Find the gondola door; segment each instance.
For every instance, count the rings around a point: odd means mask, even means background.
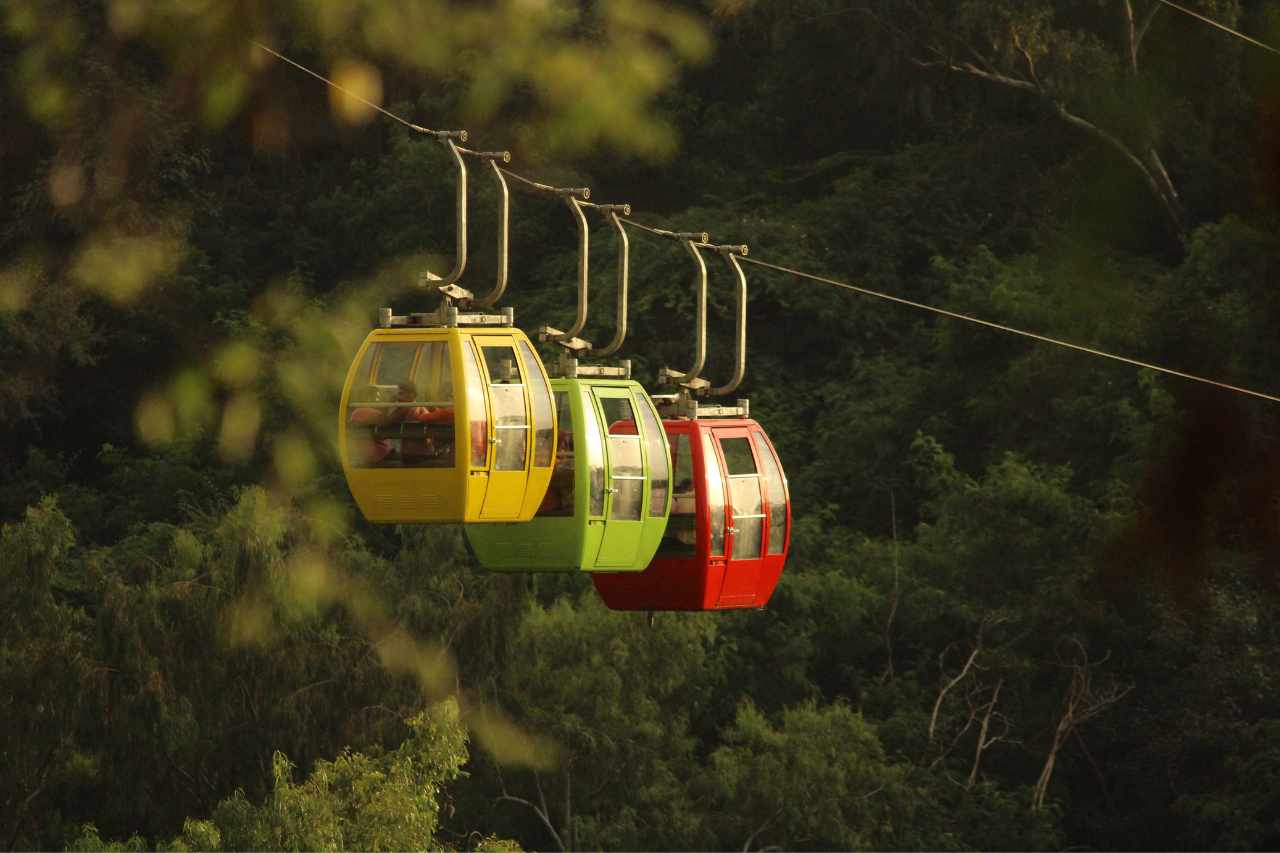
[[[717,603],[718,607],[750,607],[756,604],[758,584],[763,567],[765,524],[765,506],[759,467],[754,453],[748,430],[743,428],[714,428],[712,432],[727,475],[729,513],[726,548],[729,557]]]
[[[632,567],[640,545],[647,492],[644,456],[644,437],[634,409],[635,404],[629,390],[625,388],[593,387],[591,392],[603,420],[606,443],[607,470],[605,511],[607,520],[596,561],[597,568]],[[595,414],[587,411],[589,417]]]
[[[527,457],[530,449],[530,417],[524,376],[516,352],[514,339],[506,336],[486,336],[476,339],[480,354],[479,367],[485,378],[491,413],[491,433],[487,439],[492,449],[488,482],[480,515],[482,519],[513,519],[519,516],[529,477]]]

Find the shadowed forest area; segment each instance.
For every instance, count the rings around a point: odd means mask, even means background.
[[[457,526],[371,526],[359,518],[336,452],[337,405],[347,364],[384,304],[406,313],[436,307],[418,280],[453,263],[454,178],[445,148],[253,47],[257,39],[416,124],[469,131],[477,149],[511,149],[516,172],[634,206],[637,221],[750,246],[753,257],[1268,393],[1280,392],[1280,58],[1156,0],[505,0],[498,2],[7,0],[0,13],[0,845],[12,850],[555,849],[1277,849],[1280,829],[1280,406],[751,267],[746,395],[787,469],[795,515],[787,570],[766,610],[711,613],[610,613],[582,575],[497,575],[476,568]],[[514,192],[509,294],[519,326],[563,325],[573,309],[576,238],[563,204]],[[633,239],[628,356],[642,382],[692,353],[693,286],[679,245]],[[476,169],[467,286],[482,291],[494,278],[495,190]],[[1189,11],[1280,45],[1277,0],[1185,0]],[[615,275],[609,228],[596,222],[590,338],[610,338]],[[720,264],[712,269],[710,376],[730,373],[732,284]]]

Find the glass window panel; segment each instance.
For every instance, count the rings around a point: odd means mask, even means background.
[[[680,515],[672,514],[669,519],[657,553],[668,556],[696,556],[696,521],[694,515]]]
[[[761,555],[761,551],[764,517],[760,516],[743,518],[735,518],[732,554],[732,559],[758,559]]]
[[[395,405],[381,408],[381,424],[373,429],[375,440],[390,441],[390,451],[384,459],[383,466],[397,464],[403,467],[452,467],[454,463],[454,411],[451,394],[441,394],[441,375],[449,375],[450,367],[447,341],[423,343],[412,381],[401,381],[394,387],[384,387],[381,395]]]
[[[375,408],[371,406],[353,406],[350,412],[347,431],[348,441],[347,452],[350,463],[356,467],[451,467],[453,463],[453,425],[451,416],[447,421],[422,420],[420,415],[429,415],[425,407],[402,409]]]
[[[497,441],[495,453],[494,469],[500,471],[524,470],[527,448],[527,428],[503,428],[499,427],[496,431]]]
[[[639,520],[641,516],[644,483],[644,479],[612,479],[612,488],[614,489],[609,518],[620,520]]]
[[[376,437],[374,433],[376,426],[382,421],[382,410],[370,407],[353,406],[349,408],[347,430],[347,444],[346,451],[349,464],[355,467],[381,467],[391,449],[390,439]]]
[[[485,468],[488,448],[488,418],[482,381],[470,339],[462,339],[461,344],[466,400],[470,423],[470,467]]]
[[[639,399],[636,403],[643,429],[650,472],[650,493],[649,516],[661,516],[665,513],[669,484],[669,458],[666,451],[665,432],[647,400]]]
[[[720,443],[729,475],[731,476],[757,473],[749,441],[746,437],[720,438]]]
[[[440,401],[453,402],[453,378],[447,342],[440,342],[441,350],[441,364],[438,397]]]
[[[759,480],[757,476],[737,476],[729,479],[733,513],[733,540],[732,557],[736,559],[758,558],[761,554],[764,515],[763,517]]]
[[[783,553],[787,532],[787,501],[786,482],[776,457],[760,432],[752,435],[761,463],[769,520],[768,555],[779,555]]]
[[[689,440],[686,433],[678,433],[670,437],[674,486],[670,516],[659,547],[659,553],[671,556],[696,556],[696,500]]]
[[[558,416],[558,434],[555,464],[546,497],[538,511],[537,516],[570,516],[574,514],[575,477],[573,429],[570,406],[567,392],[557,391],[555,397]]]
[[[443,341],[425,343],[415,376],[420,401],[441,404],[452,404],[452,381],[447,342]]]
[[[714,441],[709,433],[702,433],[703,464],[704,468],[707,506],[710,519],[710,531],[709,556],[723,556],[725,552],[725,500],[723,474]]]
[[[632,411],[631,401],[627,398],[607,396],[600,396],[599,399],[605,416],[606,430],[611,433],[616,433],[622,431],[618,428],[624,424],[634,430],[634,417]]]
[[[523,365],[524,373],[527,378],[532,406],[534,431],[534,455],[533,466],[538,467],[546,467],[552,465],[554,446],[554,424],[550,389],[546,379],[539,367],[534,352],[527,342],[521,340],[519,344]]]
[[[494,470],[503,471],[521,470],[526,468],[528,433],[525,393],[513,346],[488,346],[482,345],[481,349],[490,381],[490,400],[492,408],[492,423],[495,441]]]
[[[598,517],[604,515],[605,454],[599,418],[593,404],[591,395],[583,387],[580,402],[583,406],[584,428],[580,448],[585,454],[589,483],[589,515]]]
[[[492,405],[494,425],[498,427],[519,427],[523,428],[527,426],[526,417],[524,388],[520,385],[498,385],[490,387],[490,397]]]
[[[609,439],[610,451],[610,472],[613,477],[633,477],[643,479],[644,473],[640,440],[638,436],[623,436],[611,435]]]
[[[519,368],[516,363],[514,347],[509,346],[481,346],[487,368],[490,384],[521,384],[522,380]]]
[[[524,387],[520,385],[497,385],[490,388],[496,442],[494,470],[520,470],[525,468],[528,434],[526,421]]]
[[[374,343],[366,349],[359,366],[352,378],[352,387],[348,397],[348,403],[373,402],[379,401],[377,390],[372,383],[370,374],[374,357],[380,346]]]
[[[381,356],[376,371],[375,384],[385,386],[395,386],[402,382],[411,381],[411,370],[419,347],[419,343],[383,343],[378,345]]]
[[[671,511],[672,515],[693,515],[696,510],[696,497],[693,473],[693,468],[688,435],[684,433],[678,433],[670,440],[674,474],[674,491]]]
[[[736,477],[729,480],[734,517],[763,515],[763,511],[758,477]]]

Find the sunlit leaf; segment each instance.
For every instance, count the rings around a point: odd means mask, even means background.
[[[235,387],[240,387],[250,384],[258,377],[260,360],[260,355],[257,347],[245,341],[233,341],[223,346],[213,359],[212,370],[214,377],[226,384]]]
[[[245,461],[253,453],[262,419],[261,405],[256,395],[249,392],[240,392],[233,396],[224,408],[219,438],[219,449],[223,457],[229,461]]]
[[[383,92],[381,73],[369,63],[353,59],[343,59],[336,64],[332,73],[332,79],[342,89],[330,88],[329,93],[331,108],[336,118],[343,124],[362,125],[373,119],[377,112],[371,104],[381,104]]]
[[[76,164],[55,165],[50,171],[49,180],[49,197],[56,207],[68,207],[76,204],[83,198],[85,188],[84,171],[80,165]]]
[[[313,535],[320,543],[330,543],[346,535],[350,528],[351,511],[348,506],[335,500],[327,498],[319,498],[307,503],[303,511]]]
[[[543,771],[553,769],[558,763],[557,749],[554,744],[546,739],[529,734],[496,710],[487,707],[475,711],[468,719],[469,726],[477,742],[501,764]]]
[[[182,242],[174,237],[161,234],[130,234],[114,229],[106,229],[90,237],[82,246],[72,266],[72,275],[82,285],[116,302],[125,303],[133,301],[158,279],[172,274],[181,261],[184,247]]]
[[[142,398],[135,409],[135,428],[140,439],[150,447],[162,447],[174,441],[176,430],[176,420],[173,404],[163,395],[151,392]]]
[[[286,571],[293,603],[313,611],[330,603],[340,595],[341,588],[339,583],[322,553],[315,549],[306,548],[296,552],[289,560]]]
[[[227,616],[228,640],[232,646],[266,645],[275,640],[277,633],[270,608],[266,602],[254,599],[244,599],[232,605],[228,610]]]
[[[224,66],[216,70],[211,79],[206,90],[203,107],[203,117],[206,123],[213,127],[222,127],[238,112],[246,97],[248,90],[248,77],[241,68]]]
[[[273,461],[277,473],[287,488],[295,488],[305,485],[314,475],[316,468],[315,454],[305,436],[295,430],[276,438],[273,449]]]
[[[15,266],[0,271],[0,313],[21,311],[27,307],[33,295],[35,282],[31,270],[23,266]]]
[[[192,434],[208,425],[212,419],[214,409],[211,386],[203,371],[195,369],[185,369],[175,376],[171,385],[171,397],[180,431],[185,434]]]
[[[108,12],[108,20],[113,32],[122,37],[132,36],[141,30],[146,21],[147,5],[146,0],[111,0]]]

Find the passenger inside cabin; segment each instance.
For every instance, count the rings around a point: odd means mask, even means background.
[[[402,436],[399,440],[399,455],[404,466],[452,466],[453,442],[452,428],[454,413],[453,407],[417,404],[419,395],[415,384],[411,382],[400,382],[397,387],[397,406],[389,411],[385,423],[389,426],[395,424],[401,425]],[[430,425],[439,425],[439,429],[432,429]],[[414,430],[411,425],[423,425]]]
[[[681,434],[671,437],[672,467],[674,474],[674,486],[669,520],[658,553],[668,556],[693,556],[696,552],[697,539],[696,522],[696,497],[691,456],[687,436]]]
[[[561,422],[556,457],[551,479],[544,499],[537,512],[537,516],[571,516],[574,512],[574,484],[575,476],[574,465],[573,434],[571,429],[566,429],[566,422]]]
[[[385,421],[384,410],[371,406],[357,406],[351,410],[348,420],[350,424],[358,428],[349,431],[348,436],[349,457],[353,464],[362,467],[372,467],[381,464],[392,451],[391,441],[386,438],[375,437],[375,427]],[[379,399],[377,389],[371,385],[367,385],[351,396],[361,402],[375,402]]]

